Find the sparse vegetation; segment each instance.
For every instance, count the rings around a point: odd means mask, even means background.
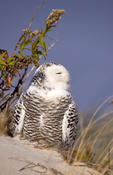
[[[109,105],[109,99],[113,97],[109,97],[97,108],[96,113],[95,111],[91,117],[90,115],[90,119],[91,120],[87,121],[87,125],[86,127],[86,122],[82,122],[85,123],[85,126],[82,126],[82,130],[80,135],[77,140],[71,153],[67,158],[69,162],[73,162],[73,164],[79,161],[79,162],[83,162],[87,165],[93,168],[94,168],[102,173],[102,175],[112,175],[113,173],[113,128],[113,110],[102,113],[104,114],[99,114],[99,117],[98,114],[100,112],[102,108],[107,102]],[[82,120],[87,120],[87,114],[86,117]],[[97,115],[96,119],[94,119],[96,115]]]
[[[25,77],[28,70],[28,66],[31,64],[38,68],[39,65],[40,55],[46,58],[47,52],[47,47],[46,43],[44,39],[46,35],[52,28],[56,26],[55,23],[59,20],[60,16],[64,13],[64,10],[53,10],[45,21],[45,27],[38,30],[31,31],[31,27],[32,21],[27,29],[23,29],[22,33],[18,40],[16,44],[13,52],[9,55],[8,51],[0,48],[0,97],[1,99],[0,104],[0,108],[2,112],[0,114],[0,134],[6,134],[7,130],[8,122],[10,121],[11,111],[9,116],[9,108],[8,103],[15,95],[19,96],[20,94],[19,90],[22,85],[24,81],[23,81]],[[109,97],[100,105],[90,118],[89,122],[87,120],[88,116],[85,117],[85,122],[83,121],[82,129],[80,135],[77,140],[71,153],[67,155],[64,152],[64,155],[69,163],[84,162],[85,164],[94,168],[102,173],[102,175],[113,175],[113,141],[112,137],[113,133],[113,110],[105,112],[99,116],[95,118],[95,117],[104,105],[113,97]],[[16,75],[18,75],[17,85],[15,87],[13,84],[13,79],[17,78]],[[25,49],[29,51],[29,55],[26,55]],[[9,91],[10,94],[5,92]],[[109,103],[112,104],[113,100]]]

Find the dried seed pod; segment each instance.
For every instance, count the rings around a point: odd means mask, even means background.
[[[61,15],[66,11],[63,10],[55,9],[54,8],[48,17],[45,21],[47,27],[49,27],[54,23],[58,21],[61,17]]]

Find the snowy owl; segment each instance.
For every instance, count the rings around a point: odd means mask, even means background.
[[[9,126],[8,134],[13,137],[19,134],[26,139],[33,141],[38,141],[42,140],[46,141],[52,145],[68,147],[72,146],[75,140],[77,134],[78,122],[79,117],[76,105],[73,100],[71,95],[68,90],[69,86],[69,74],[65,67],[59,64],[53,63],[45,63],[39,67],[36,71],[28,89],[23,93],[15,106],[14,114],[11,122]]]

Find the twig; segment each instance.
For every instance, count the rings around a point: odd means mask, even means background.
[[[6,98],[10,98],[8,97],[11,95],[7,94],[2,98],[2,103],[5,99],[6,101]],[[1,104],[1,100],[0,102]]]
[[[39,167],[43,168],[44,171],[34,170],[36,169],[31,169],[31,171],[37,172],[43,174],[45,174],[47,172],[48,168],[43,165],[41,165],[38,163],[36,163],[34,167]]]
[[[34,70],[35,66],[32,66],[32,67],[28,73],[27,74],[23,82],[24,83],[29,77],[33,70]]]
[[[5,108],[8,102],[14,97],[15,93],[18,93],[19,91],[20,85],[22,85],[24,77],[25,77],[26,73],[28,68],[26,68],[23,74],[19,80],[14,90],[10,95],[8,99],[1,105],[0,106],[0,111],[3,111]]]
[[[47,50],[48,51],[52,49],[56,44],[59,40],[58,39],[50,45]]]
[[[3,79],[0,84],[0,89],[3,85],[4,83]],[[0,78],[1,78],[1,77],[0,76]]]
[[[31,168],[31,170],[37,172],[42,173],[46,173],[47,169],[45,166],[41,165],[38,163],[34,164],[36,163],[31,162],[29,163],[20,169],[18,170],[21,171],[22,171],[26,169]],[[33,170],[32,168],[37,167],[38,167],[38,166],[46,170],[42,172],[37,170]]]
[[[36,166],[36,164],[32,162],[30,163],[29,163],[20,169],[18,170],[21,171],[28,168],[32,168]],[[31,165],[33,166],[30,166]]]
[[[43,0],[40,5],[38,5],[33,15],[28,27],[28,30],[30,30],[32,24],[37,13],[40,8],[45,4],[46,0]]]
[[[39,9],[40,8],[45,4],[46,0],[43,0],[40,5],[38,5],[33,15],[31,20],[27,29],[29,31],[31,27],[33,21]],[[16,44],[15,45],[13,52],[12,51],[11,56],[14,56],[17,49],[20,43],[21,38],[20,40],[20,38],[24,37],[24,34],[22,34],[19,38]]]
[[[55,175],[65,175],[59,171],[55,170],[57,169],[51,168],[51,170],[54,174]]]
[[[33,171],[41,173],[46,173],[46,172],[48,168],[45,167],[45,166],[38,163],[35,163],[29,160],[20,159],[15,157],[10,157],[7,159],[14,159],[12,160],[22,161],[27,163],[29,163],[17,171],[22,171],[26,169],[31,168],[32,172]],[[45,171],[42,172],[37,170],[32,169],[33,168],[35,167],[40,167],[44,169]]]

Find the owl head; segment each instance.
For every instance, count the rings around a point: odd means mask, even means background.
[[[65,90],[69,88],[69,74],[65,67],[59,64],[55,63],[46,63],[42,65],[36,70],[36,71],[34,76],[32,80],[32,82],[35,86],[46,89],[65,89]]]

